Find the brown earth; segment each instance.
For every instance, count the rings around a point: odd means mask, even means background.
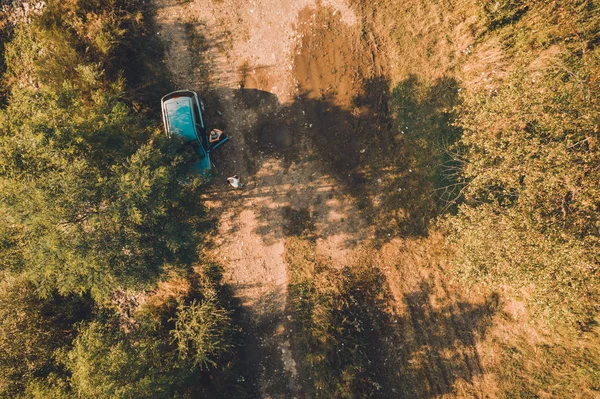
[[[320,147],[321,137],[330,134],[340,138],[349,127],[346,118],[353,110],[352,100],[358,96],[366,78],[374,73],[373,59],[361,56],[366,49],[359,36],[360,31],[355,14],[341,1],[316,2],[312,1],[281,2],[274,0],[243,2],[229,1],[187,2],[156,0],[158,30],[167,45],[166,62],[178,87],[196,89],[206,100],[211,125],[224,129],[231,140],[214,159],[222,180],[218,179],[204,198],[212,213],[219,216],[218,231],[206,256],[225,266],[227,280],[235,289],[246,311],[244,327],[249,336],[247,359],[249,367],[256,370],[259,390],[264,397],[294,397],[302,392],[291,350],[289,317],[286,313],[288,274],[283,256],[285,239],[298,216],[309,215],[318,244],[318,250],[340,265],[345,263],[352,249],[370,234],[356,208],[355,202],[338,181],[336,171],[343,168],[346,157],[350,164],[359,150],[351,140],[340,141],[332,166],[330,154],[336,148]],[[239,174],[246,187],[237,192],[226,185],[225,176]]]
[[[397,392],[400,397],[432,397],[457,392],[458,396],[483,397],[482,386],[490,386],[478,353],[477,340],[489,325],[497,300],[481,294],[468,298],[454,295],[455,288],[445,282],[441,236],[434,234],[427,237],[421,208],[407,206],[406,194],[418,204],[425,190],[415,177],[420,175],[405,147],[397,145],[388,108],[390,80],[384,75],[389,66],[381,46],[365,21],[341,0],[301,0],[290,2],[275,0],[229,0],[197,1],[155,0],[157,28],[167,47],[166,62],[178,87],[197,90],[207,103],[208,126],[224,129],[231,139],[213,159],[220,175],[203,198],[218,222],[218,229],[204,256],[224,266],[227,279],[243,303],[243,324],[248,340],[246,362],[261,397],[286,398],[305,396],[295,359],[292,327],[287,309],[289,275],[284,256],[286,238],[301,233],[315,241],[317,256],[336,268],[354,264],[369,256],[385,274],[395,303],[393,333],[384,340],[385,364],[389,366],[390,393]],[[227,186],[225,177],[238,173],[246,186],[240,191]]]

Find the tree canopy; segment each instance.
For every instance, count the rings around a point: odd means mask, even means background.
[[[136,52],[141,33],[145,32],[143,1],[49,1],[41,14],[6,33],[3,80],[8,88],[6,103],[0,110],[0,356],[0,397],[173,397],[211,389],[212,381],[229,378],[229,374],[217,372],[233,365],[230,311],[220,301],[219,273],[210,273],[186,296],[171,299],[165,306],[121,309],[116,297],[125,292],[125,297],[150,296],[157,291],[157,284],[175,275],[187,280],[193,277],[192,266],[198,262],[205,213],[199,195],[205,180],[185,173],[195,154],[176,140],[166,140],[158,117],[128,95],[128,85],[122,69],[129,55]]]

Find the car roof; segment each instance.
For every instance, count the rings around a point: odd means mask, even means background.
[[[192,105],[192,97],[182,96],[169,99],[164,102],[165,110],[169,133],[180,135],[185,139],[189,141],[199,139],[194,124]]]

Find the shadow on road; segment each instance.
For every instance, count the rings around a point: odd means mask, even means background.
[[[267,197],[273,205],[261,211],[259,234],[267,236],[278,231],[272,223],[278,223],[290,207],[296,212],[307,210],[303,223],[316,223],[314,219],[343,211],[338,204],[327,200],[335,196],[352,198],[363,220],[375,228],[375,240],[381,245],[394,237],[425,237],[433,220],[446,203],[436,193],[436,188],[448,185],[443,168],[445,150],[461,133],[451,125],[451,111],[456,102],[455,90],[456,82],[451,79],[440,80],[432,86],[427,86],[412,76],[388,92],[389,82],[383,77],[365,82],[362,95],[353,99],[353,111],[336,106],[332,99],[312,99],[299,94],[293,103],[282,106],[272,93],[254,89],[218,89],[219,95],[229,97],[236,106],[225,112],[236,112],[244,124],[231,127],[215,112],[209,120],[216,125],[225,127],[233,141],[213,158],[223,176],[238,173],[239,167],[226,160],[233,152],[239,152],[249,174],[248,179],[256,178],[256,185],[249,185],[244,197]],[[326,184],[316,176],[298,174],[289,176],[291,166],[316,164],[335,181],[334,185]],[[363,241],[365,229],[358,230],[350,223],[339,223],[335,227],[319,233],[319,237],[342,232]],[[283,168],[271,172],[260,169],[271,160],[277,160]],[[262,182],[268,182],[269,186],[255,189]],[[304,202],[295,200],[302,197],[310,199]]]

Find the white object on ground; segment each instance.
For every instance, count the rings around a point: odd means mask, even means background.
[[[227,180],[232,187],[236,188],[236,189],[241,187],[241,185],[237,176],[232,176],[234,177],[229,177]]]

